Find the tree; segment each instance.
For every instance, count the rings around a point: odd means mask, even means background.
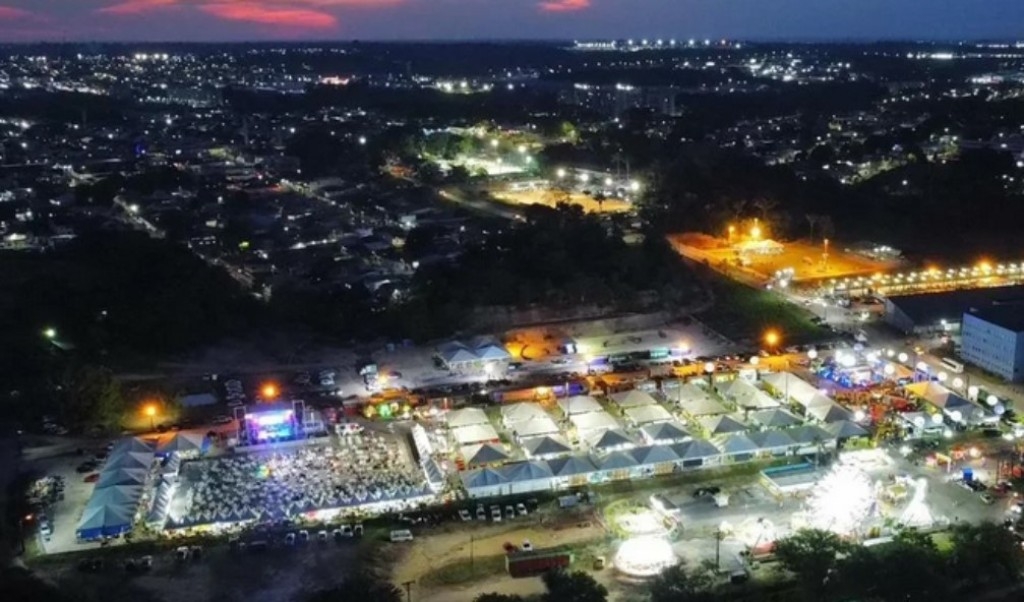
[[[776,542],[774,552],[783,568],[795,574],[807,592],[812,595],[819,595],[825,588],[826,580],[837,565],[839,555],[849,551],[851,545],[832,532],[818,529],[803,529],[790,536]]]
[[[950,558],[951,574],[970,583],[988,582],[1001,584],[1018,581],[1024,566],[1024,554],[1009,531],[993,523],[973,524],[960,523],[954,528],[951,535],[953,549]]]
[[[808,213],[804,215],[809,225],[809,238],[813,243],[814,237],[814,233],[815,227],[819,219],[817,215]]]
[[[360,573],[349,577],[339,585],[335,587],[315,592],[306,598],[306,602],[349,602],[353,601],[372,602],[402,602],[403,596],[402,592],[390,582],[378,580],[364,573]]]
[[[561,570],[554,570],[544,574],[542,579],[548,592],[540,598],[545,602],[606,602],[608,594],[607,588],[597,582],[588,574],[580,571],[568,572]]]
[[[665,570],[650,582],[650,602],[710,602],[716,598],[712,590],[714,584],[714,578],[712,572],[703,568],[693,571],[687,570],[682,564],[678,564]]]
[[[906,530],[896,535],[892,542],[870,548],[856,546],[839,565],[837,583],[844,594],[855,599],[901,600],[907,602],[931,600],[938,601],[945,599],[951,585],[944,569],[944,561],[930,537],[915,530]]]
[[[62,415],[67,424],[79,428],[98,426],[104,429],[113,429],[118,425],[125,409],[125,405],[119,382],[115,379],[111,371],[102,367],[91,365],[85,365],[69,370],[65,375],[62,387]]]

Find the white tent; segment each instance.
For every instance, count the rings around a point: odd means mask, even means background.
[[[711,416],[699,418],[698,422],[706,431],[712,435],[729,433],[734,432],[746,431],[747,427],[742,421],[741,417],[726,415],[719,416]]]
[[[736,379],[727,385],[722,392],[724,397],[731,400],[740,408],[758,410],[779,407],[779,402],[772,398],[764,392],[745,380],[741,379]]]
[[[660,405],[649,405],[647,406],[640,406],[627,408],[624,412],[626,416],[633,424],[642,425],[659,422],[665,422],[673,420],[673,415]]]
[[[452,435],[456,442],[462,446],[479,443],[496,441],[500,440],[498,434],[490,424],[482,424],[463,427],[452,430]]]
[[[798,417],[787,411],[782,409],[770,409],[760,411],[752,412],[747,416],[760,426],[767,428],[784,428],[798,425],[802,422]]]
[[[766,374],[761,379],[781,395],[786,396],[806,407],[812,404],[815,397],[821,395],[819,390],[799,377],[787,372]]]
[[[520,438],[527,438],[560,433],[559,429],[556,423],[545,414],[544,416],[536,419],[512,423],[509,427],[512,431],[514,435]]]
[[[501,408],[502,421],[506,426],[511,428],[515,423],[542,418],[548,418],[547,413],[539,406],[533,403],[525,402],[507,405]]]
[[[560,398],[557,403],[563,413],[569,416],[597,412],[604,412],[602,407],[592,396],[572,396],[570,397]]]
[[[692,383],[689,383],[680,388],[680,394],[677,400],[679,408],[685,413],[694,417],[709,415],[725,414],[729,412],[723,405],[712,397],[711,394],[701,387]]]
[[[692,438],[692,435],[678,422],[674,420],[670,421],[654,423],[645,425],[639,430],[647,444],[661,444],[681,442]]]
[[[656,400],[648,393],[635,389],[629,391],[612,394],[610,397],[618,406],[624,409],[653,405],[657,404]]]
[[[582,435],[588,432],[610,430],[620,428],[619,423],[607,412],[602,411],[584,414],[580,414],[571,416],[570,420],[582,437]]]
[[[446,418],[447,423],[450,428],[458,428],[468,426],[488,424],[489,421],[485,413],[482,409],[470,407],[451,411],[447,413]]]

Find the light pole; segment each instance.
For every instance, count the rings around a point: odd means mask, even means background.
[[[713,374],[715,370],[715,363],[708,361],[704,366],[704,370],[708,376],[709,387],[713,390],[714,388],[714,383]]]

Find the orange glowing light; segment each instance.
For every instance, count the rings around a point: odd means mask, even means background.
[[[152,418],[156,415],[157,411],[155,404],[147,404],[143,410],[145,415]]]
[[[764,341],[769,347],[774,347],[778,344],[780,340],[780,336],[778,332],[774,330],[770,330],[765,333],[764,337]]]
[[[262,396],[266,399],[272,399],[276,398],[279,394],[279,390],[276,384],[272,383],[267,383],[262,386],[261,391]]]

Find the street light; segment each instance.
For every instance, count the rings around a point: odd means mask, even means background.
[[[556,178],[561,179],[565,178],[566,174],[566,170],[563,168],[558,168],[556,172]]]
[[[157,412],[157,408],[154,403],[150,403],[145,406],[143,410],[144,414],[150,418],[151,430],[155,429],[155,416]]]
[[[261,388],[261,393],[265,400],[270,400],[275,399],[279,394],[279,389],[275,383],[269,382],[264,384]]]
[[[807,353],[808,358],[811,360],[817,359],[818,355],[818,354],[817,350],[812,348]]]
[[[757,355],[751,357],[749,361],[750,365],[756,367],[759,363],[760,359]]]
[[[715,370],[715,364],[709,361],[704,364],[704,370],[708,377],[709,386],[713,389],[714,385],[714,381],[713,374]]]
[[[50,340],[54,340],[57,336],[57,332],[55,328],[52,327],[48,327],[43,330],[43,335],[46,339]]]
[[[764,335],[764,341],[769,347],[773,348],[778,345],[780,340],[780,336],[778,332],[774,330],[768,330]]]

